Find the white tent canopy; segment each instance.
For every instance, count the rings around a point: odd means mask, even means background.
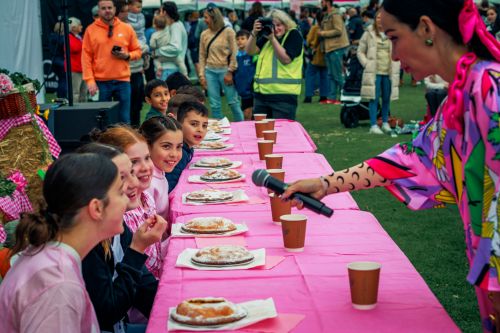
[[[0,43],[3,47],[0,57],[0,67],[5,68],[11,72],[21,72],[33,79],[37,79],[43,83],[44,76],[42,62],[41,24],[40,7],[40,2],[29,0],[17,0],[15,1],[0,1]],[[36,96],[39,102],[44,102],[44,91]]]

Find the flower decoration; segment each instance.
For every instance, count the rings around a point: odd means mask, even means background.
[[[25,190],[24,189],[28,183],[27,181],[20,171],[15,171],[8,177],[6,178],[11,181],[16,185],[16,189],[19,191],[23,192]]]
[[[14,85],[12,81],[8,75],[3,73],[1,73],[0,76],[0,95],[4,95],[10,92],[14,89]]]

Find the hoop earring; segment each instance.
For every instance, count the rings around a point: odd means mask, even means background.
[[[426,39],[425,41],[425,45],[429,46],[433,46],[433,40],[429,38],[430,39]]]

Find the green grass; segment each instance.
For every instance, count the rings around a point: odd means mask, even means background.
[[[448,208],[419,211],[411,211],[393,197],[385,189],[373,189],[366,191],[352,192],[353,196],[361,209],[373,213],[384,228],[407,256],[446,310],[463,332],[481,332],[480,318],[473,288],[465,279],[468,271],[465,249],[463,225],[457,209],[453,205]],[[318,146],[318,152],[324,154],[334,169],[340,170],[372,157],[399,142],[410,140],[410,135],[401,135],[396,138],[368,134],[369,125],[367,121],[362,121],[357,129],[345,129],[340,122],[340,107],[331,105],[319,105],[315,96],[313,105],[299,103],[297,120],[301,122]],[[425,112],[426,105],[423,86],[411,87],[406,77],[407,82],[400,90],[400,99],[391,103],[391,114],[401,118],[406,122],[422,119]],[[231,120],[231,114],[223,101],[223,111]],[[304,100],[302,95],[300,101]]]

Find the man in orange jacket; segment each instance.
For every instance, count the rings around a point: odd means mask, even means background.
[[[130,123],[130,109],[131,97],[129,60],[138,60],[142,56],[141,48],[133,28],[115,17],[116,9],[112,0],[98,0],[98,17],[86,30],[83,40],[82,65],[83,69],[83,78],[87,84],[89,93],[93,96],[99,89],[99,101],[111,101],[113,97],[120,102],[120,122]]]

